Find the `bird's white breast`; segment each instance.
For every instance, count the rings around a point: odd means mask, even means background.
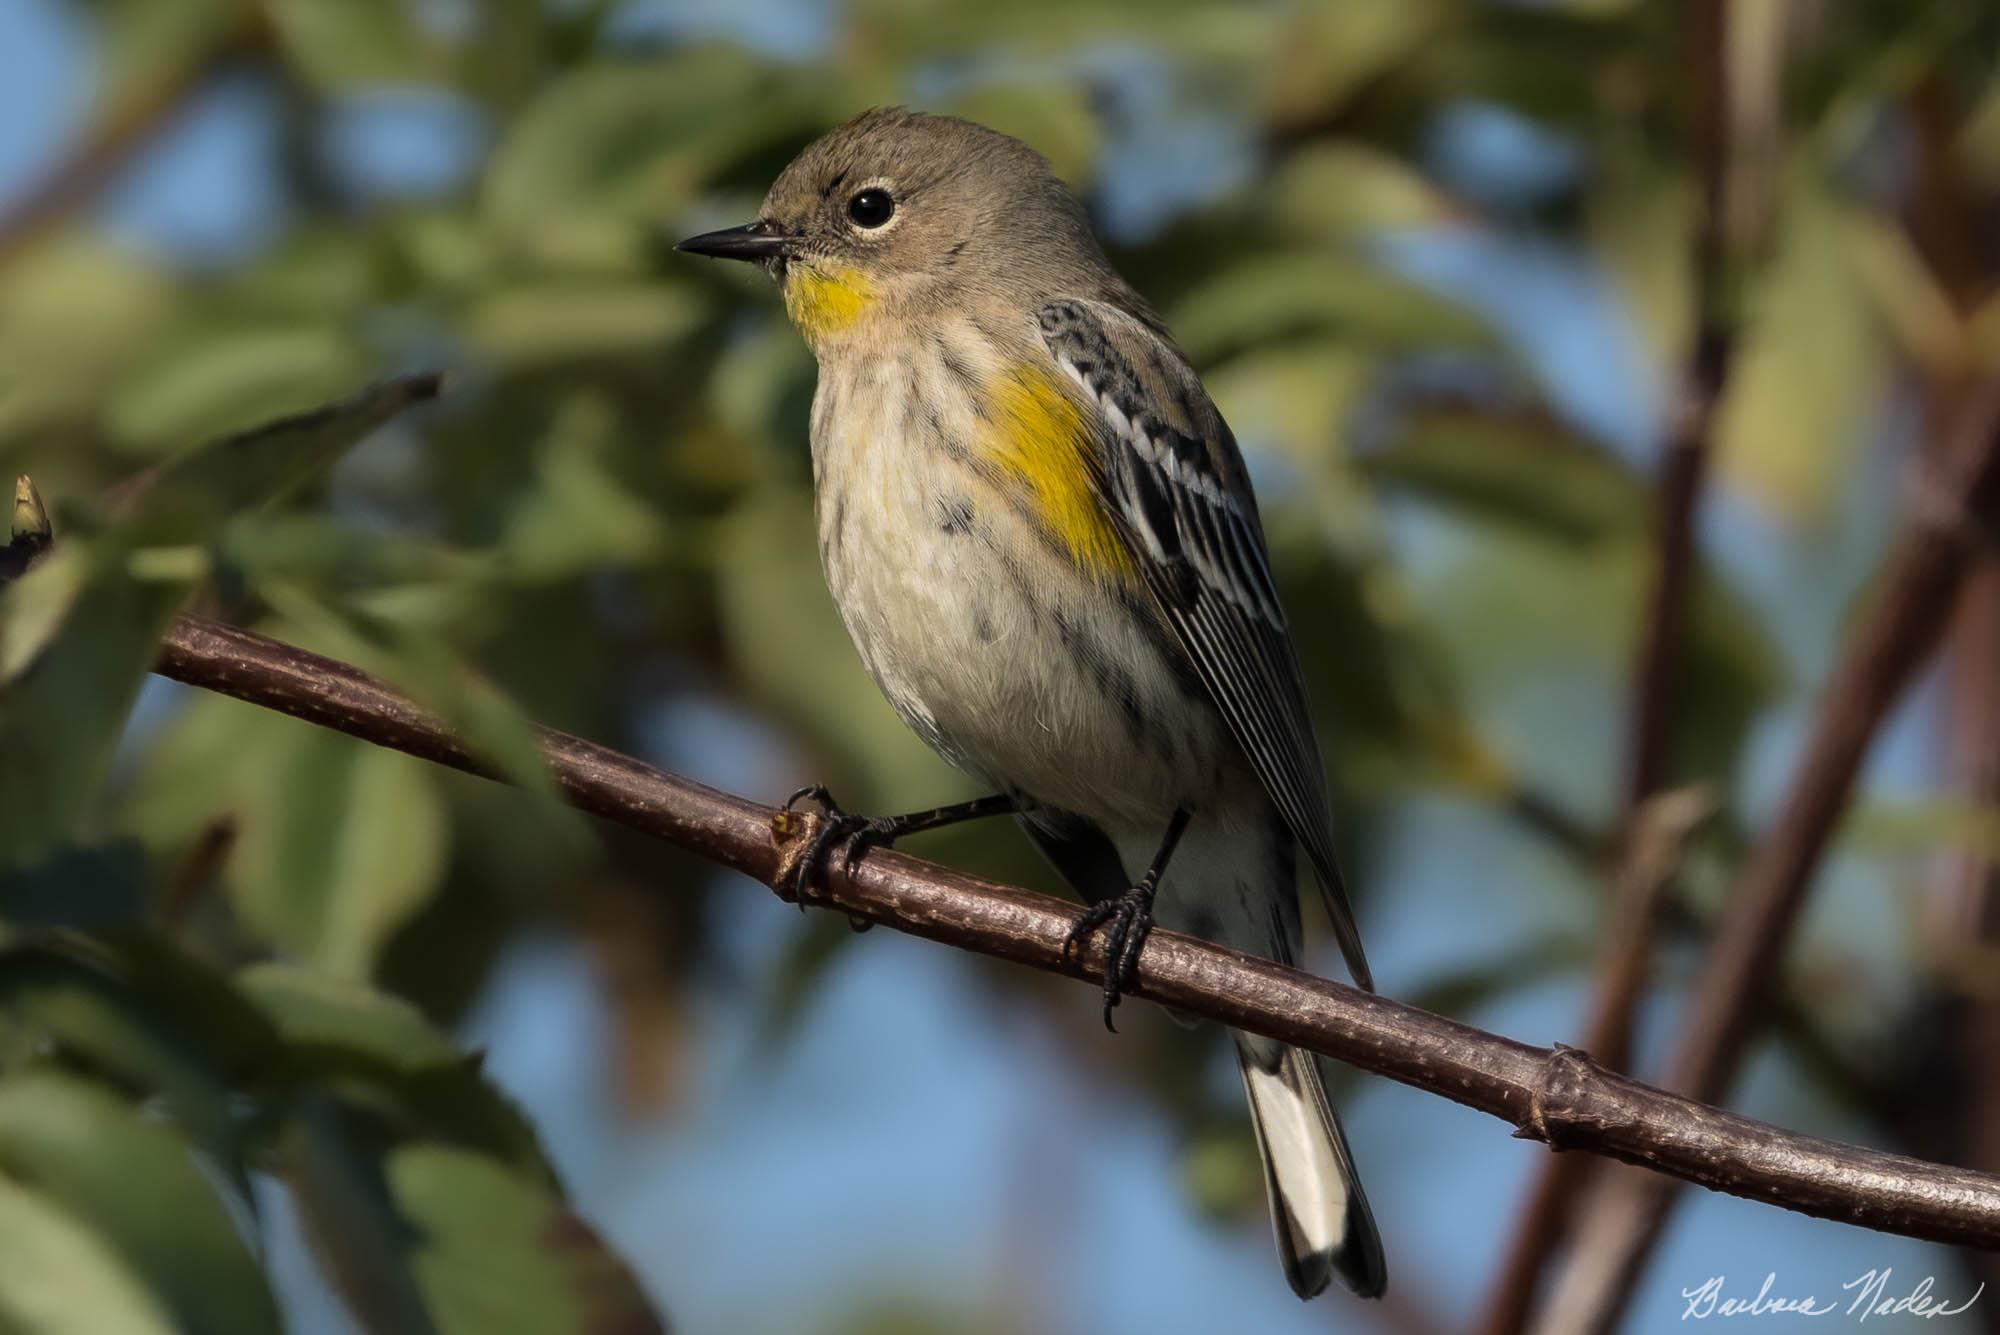
[[[1153,828],[1180,805],[1200,805],[1234,752],[1214,711],[1163,658],[1161,637],[1142,623],[1143,591],[1120,593],[1067,562],[979,458],[980,416],[963,377],[970,350],[949,369],[931,340],[906,340],[922,352],[844,357],[834,372],[823,365],[813,413],[813,449],[820,548],[825,575],[848,630],[868,669],[903,719],[945,758],[992,783],[1118,826]]]

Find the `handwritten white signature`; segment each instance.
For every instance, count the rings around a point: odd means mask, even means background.
[[[1933,1294],[1935,1277],[1925,1276],[1905,1293],[1891,1293],[1892,1268],[1871,1269],[1840,1286],[1849,1299],[1822,1298],[1814,1294],[1785,1294],[1776,1292],[1776,1272],[1767,1273],[1754,1297],[1731,1297],[1725,1291],[1727,1276],[1715,1274],[1695,1288],[1681,1290],[1686,1304],[1680,1320],[1704,1320],[1720,1317],[1753,1317],[1785,1314],[1817,1317],[1844,1315],[1859,1324],[1877,1316],[1904,1315],[1927,1319],[1957,1316],[1967,1311],[1983,1295],[1983,1283],[1959,1304]]]

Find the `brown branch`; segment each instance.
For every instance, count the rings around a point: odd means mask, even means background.
[[[1955,1161],[2000,1171],[2000,995],[1978,983],[1994,974],[1990,961],[2000,950],[2000,860],[1965,850],[1937,860],[1927,898],[1928,936],[1936,965],[1931,1002],[1910,1021],[1938,1037],[1936,1060],[1953,1095],[1918,1120],[1926,1143],[1950,1143]],[[1913,243],[1960,321],[1972,320],[2000,276],[2000,249],[1984,222],[2000,204],[2000,191],[1982,189],[1966,175],[1958,142],[1966,108],[1943,69],[1933,67],[1905,97],[1905,113],[1915,132],[1914,175],[1905,221]],[[1947,780],[1977,803],[2000,804],[2000,698],[1992,689],[2000,674],[2000,547],[1995,547],[1968,583],[1944,651],[1948,687],[1939,729]],[[1962,348],[1954,356],[1923,366],[1928,419],[1941,423],[1953,417],[1974,361]],[[2000,1293],[2000,1255],[1975,1258],[1970,1268],[1978,1279]],[[1980,1312],[1989,1335],[2000,1335],[2000,1305]]]
[[[1778,819],[1739,877],[1691,995],[1691,1009],[1667,1079],[1668,1086],[1709,1104],[1724,1095],[1762,1018],[1786,940],[1802,908],[1816,868],[1851,792],[1869,741],[1915,672],[1930,657],[1953,613],[1962,585],[2000,516],[2000,376],[1972,392],[1934,473],[1924,474],[1870,610],[1828,684],[1815,729]],[[1676,1196],[1662,1179],[1620,1173],[1601,1183],[1578,1230],[1579,1246],[1539,1328],[1561,1332],[1610,1330],[1636,1287],[1646,1254],[1662,1229]]]
[[[1931,897],[1932,937],[1942,983],[1935,1016],[1942,1039],[1940,1056],[1959,1095],[1938,1111],[1954,1124],[1942,1128],[1956,1161],[1991,1171],[2000,1170],[2000,992],[1980,982],[1994,978],[1991,960],[2000,957],[2000,859],[1970,849],[1941,860]],[[1988,559],[1967,586],[1946,654],[1951,681],[1944,725],[1951,730],[1946,752],[1956,784],[1972,799],[2000,811],[2000,703],[1992,684],[2000,679],[2000,560]],[[2000,1293],[2000,1254],[1975,1259],[1972,1273]],[[1983,1312],[1988,1332],[2000,1331],[2000,1309]]]
[[[1698,132],[1701,202],[1693,248],[1694,332],[1655,491],[1654,537],[1658,555],[1631,701],[1626,790],[1627,810],[1632,811],[1658,790],[1664,780],[1691,589],[1696,574],[1695,517],[1710,450],[1711,435],[1732,362],[1735,330],[1727,289],[1730,280],[1729,83],[1726,66],[1726,0],[1703,0],[1692,7],[1699,115]]]
[[[1611,883],[1607,927],[1598,955],[1583,1041],[1586,1049],[1615,1070],[1627,1067],[1631,1032],[1654,958],[1658,912],[1678,868],[1674,865],[1636,865],[1654,856],[1658,841],[1644,828],[1649,805],[1666,779],[1692,588],[1699,573],[1695,520],[1711,450],[1712,434],[1733,359],[1735,324],[1730,302],[1731,258],[1744,244],[1732,217],[1731,86],[1727,64],[1728,0],[1701,0],[1690,8],[1690,50],[1700,200],[1691,258],[1695,327],[1653,497],[1654,575],[1632,682],[1626,755],[1624,858]],[[1589,1160],[1557,1158],[1545,1163],[1534,1181],[1484,1309],[1484,1335],[1516,1335],[1524,1329],[1548,1259],[1565,1238],[1575,1199],[1588,1178]]]
[[[1823,1217],[1922,1238],[2000,1250],[2000,1178],[1800,1135],[1677,1096],[1605,1070],[1579,1050],[1535,1047],[1191,937],[1159,929],[1147,939],[1131,993],[1180,1010],[1305,1047],[1503,1119],[1525,1137],[1634,1163],[1718,1190]],[[495,776],[436,719],[361,670],[239,629],[185,616],[171,626],[156,668],[162,674],[455,768]],[[1066,960],[1061,944],[1078,917],[1074,904],[967,876],[895,852],[869,851],[850,870],[835,866],[812,902],[864,920],[1042,970],[1090,979],[1101,977],[1102,951],[1095,945]],[[569,803],[774,886],[784,884],[815,829],[816,817],[794,816],[715,790],[566,734],[545,730],[539,735],[552,777]]]

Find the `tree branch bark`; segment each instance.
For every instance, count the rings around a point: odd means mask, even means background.
[[[1869,742],[1905,686],[1932,653],[1952,615],[1967,575],[2000,520],[2000,376],[1968,395],[1961,418],[1933,468],[1920,471],[1908,518],[1893,548],[1876,599],[1827,686],[1816,726],[1779,817],[1737,880],[1701,973],[1691,988],[1691,1006],[1666,1084],[1708,1104],[1725,1094],[1758,1027],[1783,951],[1826,846],[1844,810]],[[1566,1333],[1610,1330],[1627,1303],[1676,1198],[1670,1183],[1655,1177],[1619,1173],[1598,1184],[1578,1230],[1579,1246],[1536,1329]]]
[[[1235,1027],[1281,1039],[1501,1118],[1523,1137],[1638,1164],[1679,1179],[1824,1218],[1950,1243],[2000,1250],[2000,1177],[1840,1144],[1787,1131],[1616,1075],[1573,1048],[1538,1048],[1188,936],[1157,929],[1142,950],[1133,994]],[[171,625],[157,663],[160,674],[487,778],[496,774],[428,713],[359,669],[218,623],[184,616]],[[813,834],[817,817],[787,813],[715,790],[573,736],[545,729],[539,736],[555,783],[571,804],[774,886],[783,884]],[[1066,960],[1061,946],[1079,911],[1066,901],[974,878],[891,851],[869,851],[849,870],[835,864],[812,903],[902,931],[1055,973],[1097,980],[1104,962],[1097,944]]]

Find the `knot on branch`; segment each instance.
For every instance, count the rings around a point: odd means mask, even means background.
[[[770,888],[785,902],[798,902],[807,864],[818,842],[817,833],[824,818],[813,812],[781,808],[772,813],[770,827],[777,854],[769,881]]]
[[[1595,1101],[1592,1096],[1603,1078],[1604,1068],[1585,1051],[1558,1042],[1543,1061],[1539,1080],[1530,1092],[1526,1114],[1515,1130],[1516,1138],[1540,1140],[1556,1151],[1596,1141],[1589,1131],[1605,1119],[1588,1111]]]

